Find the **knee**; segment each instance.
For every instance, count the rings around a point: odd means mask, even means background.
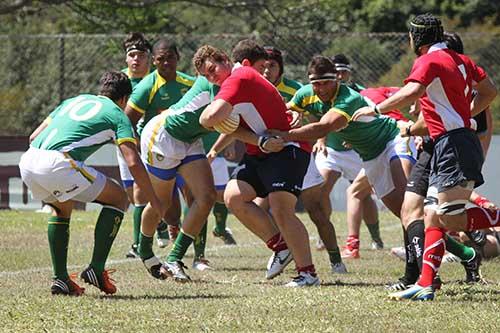
[[[210,210],[214,205],[216,201],[217,195],[217,194],[214,188],[213,190],[207,190],[203,192],[204,193],[195,198],[196,203],[201,207],[201,208]]]
[[[126,211],[128,207],[129,203],[127,193],[126,191],[122,189],[121,191],[117,192],[115,199],[114,206],[119,209],[123,211]]]

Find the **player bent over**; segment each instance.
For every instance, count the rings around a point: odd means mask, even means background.
[[[107,72],[101,78],[100,95],[85,94],[66,100],[54,110],[30,137],[31,143],[29,150],[23,154],[19,165],[22,179],[32,192],[33,197],[47,202],[52,207],[52,214],[49,218],[48,229],[48,236],[54,274],[54,280],[51,290],[52,294],[79,296],[85,291],[69,277],[67,269],[67,258],[69,238],[69,224],[75,201],[99,203],[103,205],[95,227],[93,252],[90,264],[79,276],[86,282],[93,285],[107,294],[114,294],[117,289],[105,268],[105,264],[112,245],[120,227],[127,202],[127,196],[122,187],[93,168],[86,166],[84,161],[104,144],[115,142],[119,147],[133,176],[158,214],[163,214],[165,210],[155,195],[138,153],[131,123],[123,111],[131,91],[131,85],[126,75],[119,72]]]

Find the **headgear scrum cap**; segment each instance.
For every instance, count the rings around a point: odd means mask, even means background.
[[[410,26],[409,31],[412,37],[414,46],[414,50],[418,55],[418,51],[421,46],[444,41],[443,32],[443,27],[440,19],[436,17],[429,13],[425,13],[417,16],[410,21]]]

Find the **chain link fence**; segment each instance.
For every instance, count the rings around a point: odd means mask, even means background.
[[[97,93],[98,79],[104,71],[121,69],[125,67],[125,56],[121,46],[124,35],[0,35],[0,66],[5,69],[0,78],[0,98],[2,102],[0,106],[0,135],[27,135],[64,99],[82,93]],[[263,45],[272,45],[282,49],[285,59],[285,76],[305,83],[307,65],[312,56],[319,54],[330,56],[339,53],[347,54],[354,68],[354,80],[366,86],[400,85],[410,69],[415,56],[409,48],[407,33],[386,33],[382,34],[362,33],[347,33],[345,34],[328,34],[280,35],[256,34],[249,36],[227,34],[221,35],[165,35],[147,36],[153,42],[160,37],[171,38],[177,42],[181,55],[178,70],[192,74],[191,58],[198,47],[204,44],[211,44],[229,52],[238,41],[245,38],[254,38]],[[500,88],[500,36],[491,34],[469,34],[462,34],[466,52],[480,65],[485,68],[495,82]],[[500,102],[496,101],[493,106],[493,113],[496,117],[496,123],[500,125],[500,115],[497,111],[500,107]]]

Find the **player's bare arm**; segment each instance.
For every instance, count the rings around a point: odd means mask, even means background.
[[[486,78],[477,83],[477,85],[473,88],[478,92],[471,103],[471,113],[473,117],[478,114],[487,108],[495,98],[498,92],[496,87],[489,77]]]
[[[164,216],[167,207],[163,205],[154,192],[151,182],[138,153],[136,147],[133,143],[127,141],[120,144],[119,147],[121,152],[134,179],[137,184],[141,189],[147,199],[151,204],[152,207],[158,212],[159,216]]]
[[[229,103],[221,99],[216,99],[203,111],[200,117],[200,124],[206,128],[210,129],[225,120],[231,113],[234,107]]]
[[[357,120],[362,116],[374,116],[377,112],[382,114],[391,110],[397,109],[401,109],[407,107],[420,98],[425,92],[426,87],[420,83],[413,81],[408,83],[396,93],[390,97],[374,107],[369,106],[361,108],[355,112],[352,118],[353,122]]]
[[[29,139],[29,143],[30,143],[48,126],[49,122],[48,118],[47,120],[46,118],[33,132],[30,136]]]
[[[135,109],[131,106],[130,105],[126,105],[125,109],[125,113],[131,122],[134,128],[143,115],[143,114]]]
[[[421,112],[416,122],[414,123],[409,122],[406,126],[401,128],[400,130],[400,134],[402,137],[419,136],[424,136],[429,134],[428,129],[423,118],[423,114]]]

